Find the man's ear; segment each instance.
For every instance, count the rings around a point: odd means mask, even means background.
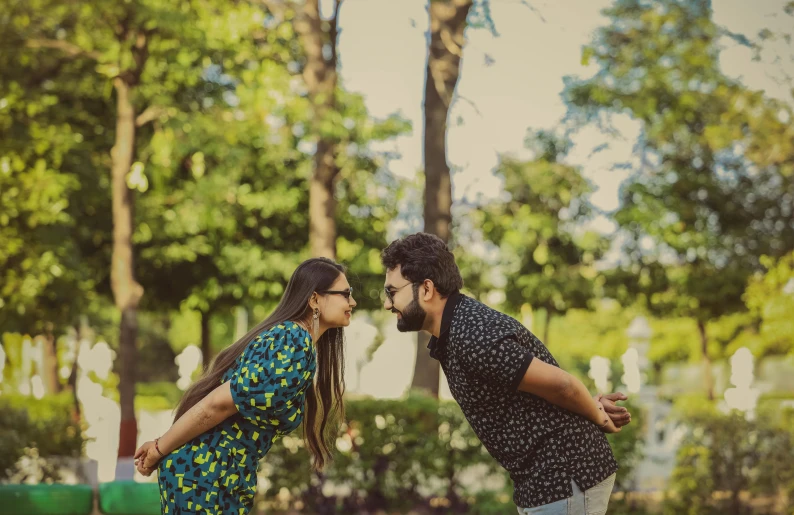
[[[438,293],[432,280],[426,278],[420,286],[420,294],[423,298],[425,302],[429,302],[438,295]]]

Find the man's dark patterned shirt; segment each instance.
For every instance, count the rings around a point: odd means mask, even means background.
[[[606,437],[595,424],[528,392],[519,391],[518,387],[532,360],[538,359],[555,366],[560,366],[542,342],[516,320],[457,292],[449,297],[443,314],[440,337],[431,339],[428,346],[431,356],[439,361],[447,378],[451,392],[475,432],[489,453],[509,472],[514,484],[514,501],[517,506],[527,508],[547,504],[573,496],[571,479],[584,491],[603,481],[617,470],[618,466]]]

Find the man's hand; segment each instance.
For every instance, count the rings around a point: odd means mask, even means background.
[[[621,427],[615,425],[614,421],[608,416],[604,416],[604,420],[603,425],[599,425],[600,430],[605,433],[618,433],[621,431]],[[601,413],[606,413],[603,404],[599,401],[597,401],[597,406]]]
[[[628,424],[631,422],[631,415],[625,407],[617,406],[616,401],[624,401],[628,399],[626,395],[620,392],[614,392],[616,393],[604,394],[599,394],[594,397],[594,399],[602,404],[605,412],[610,418],[616,427],[619,428]]]

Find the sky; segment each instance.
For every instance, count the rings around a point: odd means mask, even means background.
[[[490,0],[498,37],[485,29],[468,30],[460,81],[449,119],[448,159],[453,168],[453,195],[456,200],[498,196],[502,185],[490,174],[501,152],[528,157],[522,145],[528,129],[553,128],[566,113],[560,96],[565,75],[590,76],[596,68],[581,66],[581,48],[590,42],[594,30],[608,21],[599,11],[613,2],[602,0],[531,0],[532,9],[522,0]],[[389,165],[393,173],[411,179],[422,166],[422,107],[426,56],[427,0],[344,0],[341,8],[339,49],[343,84],[347,89],[362,94],[372,116],[380,118],[397,112],[412,122],[413,132],[387,144],[388,148],[397,149],[402,157]],[[612,169],[612,163],[630,161],[638,125],[627,117],[616,120],[623,137],[612,141],[593,127],[577,133],[568,163],[582,166],[583,173],[597,187],[590,200],[606,212],[617,209],[619,186],[629,171]],[[780,28],[785,18],[780,14],[786,0],[713,0],[714,20],[730,30],[754,36],[764,27]],[[727,41],[720,60],[723,70],[753,88],[766,90],[773,97],[786,98],[786,92],[768,76],[775,72],[770,66],[752,62],[750,51]],[[591,228],[610,234],[615,228],[606,216],[592,221]],[[609,141],[609,150],[591,156],[592,148]]]

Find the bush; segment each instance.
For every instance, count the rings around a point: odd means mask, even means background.
[[[175,383],[171,382],[150,382],[148,383],[136,383],[135,387],[136,397],[136,408],[140,409],[153,411],[160,410],[174,410],[185,392],[179,389]]]
[[[665,512],[679,514],[715,514],[730,513],[738,515],[757,512],[759,502],[782,494],[791,497],[794,492],[794,464],[791,459],[794,449],[794,435],[791,430],[794,415],[791,411],[777,412],[773,410],[761,410],[755,420],[746,420],[743,414],[735,411],[724,414],[715,409],[713,404],[702,401],[699,411],[695,411],[691,402],[681,410],[691,427],[679,450],[668,499],[665,504]]]
[[[630,424],[622,428],[620,433],[607,435],[616,460],[620,467],[616,475],[615,490],[622,491],[632,490],[635,467],[642,459],[643,433],[643,426],[645,419],[645,413],[635,401],[630,400],[623,404],[633,416]]]
[[[382,510],[393,512],[451,513],[492,514],[514,511],[512,503],[512,485],[507,474],[485,450],[455,403],[414,394],[404,400],[350,399],[346,400],[347,422],[340,432],[334,462],[321,474],[311,473],[308,456],[299,431],[276,442],[263,462],[262,506],[268,512],[293,509],[303,513],[372,513]],[[612,440],[615,455],[624,468],[622,474],[630,474],[639,449],[637,441],[638,425],[636,414],[635,421]]]
[[[39,482],[56,480],[56,469],[50,458],[61,457],[80,458],[85,442],[79,422],[73,420],[72,410],[73,396],[66,392],[38,400],[32,397],[3,395],[0,399],[0,439],[0,479],[20,482],[29,479],[23,470],[18,466],[21,458],[26,457],[38,461],[41,466],[34,480]]]
[[[402,511],[421,506],[446,512],[464,510],[473,501],[472,494],[461,485],[460,473],[467,466],[481,465],[484,475],[505,475],[483,448],[456,405],[416,394],[405,400],[378,400],[372,399],[350,400],[346,401],[347,421],[340,431],[334,462],[321,474],[310,472],[309,459],[299,432],[278,441],[263,462],[266,480],[265,504],[272,509],[288,509],[290,504],[278,500],[278,494],[286,489],[296,501],[298,509],[313,513],[365,513],[385,509]]]

